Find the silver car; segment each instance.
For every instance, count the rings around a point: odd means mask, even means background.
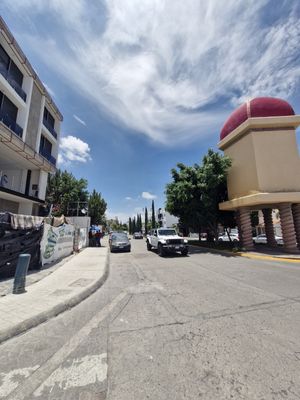
[[[265,234],[260,234],[253,238],[253,242],[256,244],[267,244],[267,238]],[[275,235],[275,239],[277,244],[279,245],[283,245],[283,238],[281,236]]]
[[[131,247],[130,240],[127,235],[128,234],[122,233],[112,233],[111,237],[109,241],[110,250],[111,252],[120,251],[124,251],[129,252],[131,251]]]
[[[235,233],[230,233],[230,238],[229,240],[229,238],[227,234],[224,233],[224,234],[218,236],[218,241],[221,242],[229,242],[230,240],[231,238],[232,243],[233,242],[238,242],[239,240],[239,235]]]

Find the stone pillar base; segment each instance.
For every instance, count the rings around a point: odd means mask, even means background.
[[[265,231],[267,239],[267,244],[271,247],[277,247],[277,243],[275,237],[273,224],[272,215],[272,209],[262,209],[264,219]]]
[[[250,212],[248,209],[242,208],[240,209],[239,210],[239,214],[241,227],[242,235],[242,246],[247,250],[253,250],[254,248],[253,240],[252,235],[252,230],[251,223]]]
[[[238,229],[239,239],[239,241],[242,245],[243,240],[242,231],[240,219],[240,214],[238,209],[235,213],[236,220]]]
[[[300,204],[295,204],[292,206],[292,210],[294,222],[294,226],[295,230],[298,249],[300,249]]]
[[[297,247],[296,235],[295,231],[292,211],[291,206],[291,204],[283,203],[285,204],[280,204],[278,208],[279,209],[281,225],[283,239],[284,247],[283,245],[284,251],[285,251],[289,253],[299,253],[299,251]]]

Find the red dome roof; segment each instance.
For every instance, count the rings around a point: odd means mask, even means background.
[[[224,139],[224,138],[240,125],[249,118],[256,117],[266,117],[283,116],[296,115],[293,109],[288,102],[280,99],[268,97],[261,97],[253,99],[242,105],[233,112],[229,117],[225,123],[221,131],[220,136],[220,140]]]

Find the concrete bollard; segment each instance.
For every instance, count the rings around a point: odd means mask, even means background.
[[[31,255],[29,254],[21,254],[20,256],[19,254],[18,262],[15,274],[13,290],[13,294],[20,294],[25,292],[26,277],[31,257]]]

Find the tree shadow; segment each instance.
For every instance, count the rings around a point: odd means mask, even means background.
[[[233,246],[231,247],[223,248],[225,247],[220,248],[216,247],[210,247],[202,245],[201,246],[193,244],[189,244],[189,253],[192,254],[208,254],[221,256],[229,258],[230,257],[237,257],[237,253],[236,255],[232,250]]]

